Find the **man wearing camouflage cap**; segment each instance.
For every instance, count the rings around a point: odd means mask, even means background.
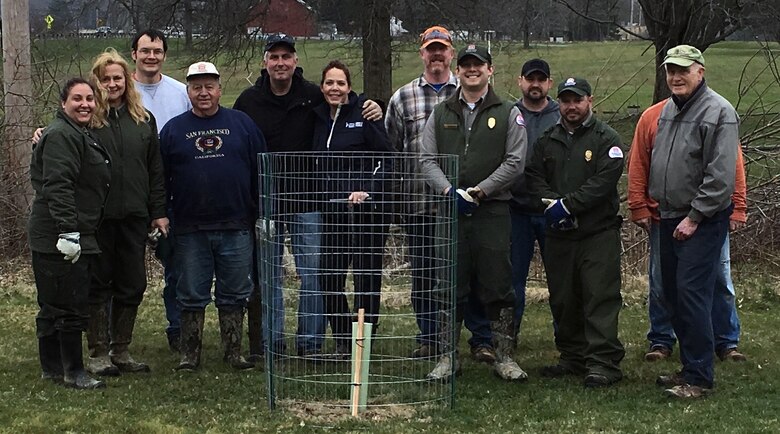
[[[584,387],[601,387],[610,385],[623,378],[619,365],[626,351],[618,338],[618,317],[621,306],[620,236],[619,196],[617,186],[624,167],[624,147],[617,133],[592,113],[592,88],[585,79],[570,77],[559,84],[558,93],[561,117],[557,124],[543,133],[534,146],[532,157],[526,169],[528,185],[531,196],[546,206],[544,213],[547,226],[543,255],[553,316],[557,329],[554,340],[561,356],[557,364],[542,368],[541,375],[547,377],[560,377],[568,375],[584,377]]]
[[[680,346],[682,372],[658,377],[657,384],[667,387],[666,395],[686,399],[702,397],[714,386],[714,340],[710,309],[713,302],[718,260],[729,229],[729,218],[733,209],[731,198],[735,184],[739,118],[733,106],[721,96],[709,88],[704,80],[705,62],[702,53],[693,46],[681,45],[668,50],[664,63],[668,86],[673,94],[662,109],[650,163],[649,194],[657,202],[660,215],[660,257],[664,296]]]

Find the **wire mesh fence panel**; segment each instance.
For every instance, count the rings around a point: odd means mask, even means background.
[[[453,333],[438,326],[443,319],[454,316],[455,268],[457,242],[456,211],[447,195],[431,194],[417,168],[417,157],[353,151],[349,153],[276,153],[259,155],[260,215],[257,226],[258,269],[262,290],[269,401],[271,407],[304,404],[348,411],[357,404],[361,409],[405,405],[451,405],[454,385],[426,381],[426,375],[437,365],[439,333]],[[449,180],[457,180],[457,157],[440,155],[436,160]],[[362,333],[357,331],[358,311],[364,312]]]

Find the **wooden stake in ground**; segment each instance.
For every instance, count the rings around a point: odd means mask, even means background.
[[[364,335],[363,331],[364,325],[364,308],[360,308],[358,311],[358,321],[356,335],[356,348],[353,366],[355,367],[353,375],[352,417],[357,417],[360,397],[362,361],[364,345],[363,346]]]

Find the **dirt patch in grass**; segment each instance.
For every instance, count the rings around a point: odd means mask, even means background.
[[[368,403],[368,407],[363,411],[359,413],[357,419],[351,416],[351,403],[344,400],[336,400],[317,402],[303,402],[296,400],[280,400],[276,403],[280,410],[288,412],[301,420],[301,427],[307,424],[320,425],[329,425],[351,420],[368,421],[404,420],[408,421],[418,418],[422,409],[418,406],[398,404],[389,404],[380,400],[375,400]]]

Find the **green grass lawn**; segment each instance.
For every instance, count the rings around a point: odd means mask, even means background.
[[[518,354],[519,364],[531,374],[526,384],[507,384],[494,377],[487,366],[476,364],[464,356],[464,374],[456,382],[454,409],[431,407],[400,411],[393,417],[350,419],[346,411],[311,414],[302,409],[269,411],[264,371],[234,372],[222,362],[214,308],[208,308],[202,368],[197,374],[173,372],[178,359],[169,353],[163,330],[164,318],[159,287],[150,288],[139,315],[133,355],[153,366],[151,374],[126,375],[106,380],[109,388],[98,391],[74,391],[40,381],[34,327],[36,307],[32,286],[23,283],[5,284],[0,292],[0,431],[12,433],[68,432],[154,433],[187,432],[231,433],[236,432],[485,432],[489,433],[550,432],[697,432],[777,432],[780,425],[779,357],[780,317],[775,313],[780,306],[776,298],[763,302],[750,300],[742,302],[741,315],[743,328],[741,348],[750,358],[745,364],[716,363],[716,393],[697,402],[682,402],[665,399],[653,382],[656,376],[679,368],[676,360],[651,364],[641,361],[646,345],[647,318],[644,305],[634,304],[624,308],[620,319],[621,335],[627,354],[622,365],[626,378],[616,386],[605,390],[587,390],[574,378],[555,380],[540,378],[538,369],[556,361],[549,311],[545,303],[533,303],[527,307]],[[464,336],[461,341],[461,354],[468,354]],[[752,293],[738,283],[738,292]]]

